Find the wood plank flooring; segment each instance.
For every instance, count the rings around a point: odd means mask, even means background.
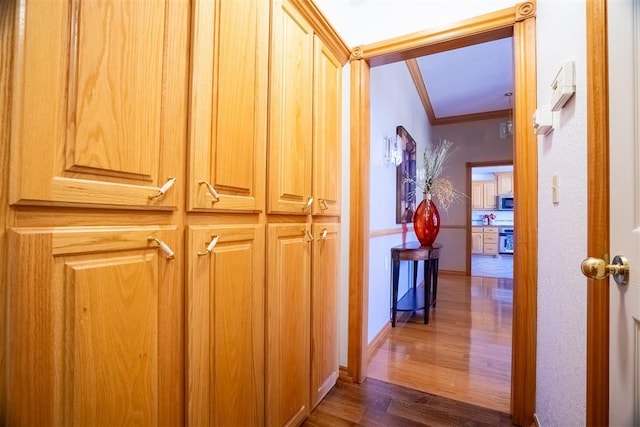
[[[371,353],[368,369],[368,377],[436,395],[508,413],[510,409],[511,344],[513,279],[459,276],[441,274],[439,279],[437,305],[431,312],[430,324],[424,326],[422,311],[418,311],[414,317],[410,319],[410,313],[405,313],[386,337],[379,341],[379,347]]]
[[[339,380],[337,384],[319,405],[314,410],[302,425],[312,427],[369,426],[403,427],[420,426],[446,427],[453,426],[497,426],[504,427],[512,425],[510,416],[497,411],[463,403],[376,380],[368,377],[362,384],[352,384]]]

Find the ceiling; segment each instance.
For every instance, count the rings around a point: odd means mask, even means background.
[[[514,101],[504,94],[514,92],[513,54],[512,38],[506,38],[416,58],[430,104],[436,121],[445,118],[499,111],[510,110]]]

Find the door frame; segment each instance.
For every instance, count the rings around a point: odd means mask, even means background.
[[[528,196],[521,199],[514,215],[516,250],[514,257],[514,308],[513,313],[511,415],[515,424],[528,425],[532,424],[535,405],[536,368],[537,268],[537,139],[528,125],[537,105],[535,1],[527,1],[508,8],[435,29],[418,32],[364,46],[357,46],[352,51],[350,61],[351,84],[350,89],[350,193],[354,196],[350,199],[348,358],[347,374],[353,381],[362,382],[366,376],[367,362],[367,350],[369,241],[370,101],[370,67],[399,61],[507,37],[513,36],[515,89],[514,119],[515,123],[514,144],[514,192]]]
[[[610,238],[609,195],[609,105],[608,67],[607,0],[591,0],[586,2],[586,36],[587,76],[586,80],[587,116],[587,256],[606,259],[609,251]],[[587,308],[586,319],[587,327],[586,360],[586,425],[598,425],[605,426],[609,424],[609,319],[610,289],[609,280],[587,279]]]

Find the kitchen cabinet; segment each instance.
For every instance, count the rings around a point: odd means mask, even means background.
[[[490,181],[476,181],[472,182],[472,209],[496,209],[497,205],[496,195],[497,197],[497,184],[495,180]]]
[[[471,252],[474,254],[482,254],[484,250],[483,245],[483,227],[472,227],[471,240]]]
[[[267,317],[266,372],[266,417],[267,425],[278,426],[288,426],[299,425],[310,412],[311,371],[310,358],[310,327],[311,247],[313,239],[310,226],[306,224],[282,223],[284,224],[267,224]]]
[[[230,211],[262,211],[264,203],[264,189],[266,157],[269,18],[269,3],[262,0],[249,0],[230,2],[218,0],[194,2],[193,26],[190,137],[188,188],[188,209],[193,210]],[[284,77],[293,78],[293,70],[286,68]],[[302,76],[295,75],[295,82],[307,83]],[[307,141],[301,138],[300,143]]]
[[[179,61],[183,45],[184,21],[180,2],[172,0],[161,2],[87,1],[81,2],[38,0],[23,3],[17,31],[21,40],[16,44],[13,92],[11,159],[12,181],[10,187],[10,204],[43,205],[107,206],[120,208],[175,209],[178,203],[177,190],[183,183],[173,185],[180,170],[179,155],[183,131],[179,118],[184,112],[179,89],[185,77]]]
[[[498,253],[499,233],[499,229],[496,227],[483,227],[483,253],[489,255],[497,255]]]
[[[269,140],[268,213],[306,214],[335,216],[340,214],[341,146],[341,125],[342,103],[341,99],[342,69],[339,61],[314,32],[309,24],[287,0],[275,0],[272,21],[270,101],[269,110],[271,120],[269,126]]]
[[[187,236],[187,331],[187,425],[264,425],[264,255],[264,226],[234,224],[210,226],[189,226]]]
[[[313,246],[311,311],[311,406],[315,407],[336,383],[339,370],[339,355],[338,304],[339,282],[340,245],[339,224],[316,223],[312,225],[314,239]]]
[[[183,390],[181,348],[175,345],[182,335],[182,291],[171,249],[177,249],[177,232],[174,226],[141,226],[137,227],[96,227],[12,228],[9,234],[10,269],[8,294],[7,329],[11,341],[7,349],[7,416],[15,425],[156,425],[162,423],[177,425],[182,423],[181,403]]]
[[[496,174],[497,178],[497,194],[513,194],[513,172],[501,172]]]

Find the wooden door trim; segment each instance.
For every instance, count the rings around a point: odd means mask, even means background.
[[[495,20],[495,14],[489,14],[438,29],[437,42],[427,30],[403,44],[391,39],[387,49],[382,41],[374,46],[381,55],[368,54],[368,46],[359,46],[353,49],[351,56],[351,90],[350,183],[352,196],[350,207],[349,303],[348,374],[355,382],[362,382],[366,376],[367,360],[368,284],[369,248],[369,166],[370,96],[369,88],[370,66],[409,59],[408,51],[412,51],[416,57],[435,43],[440,48],[454,45],[458,48],[462,38],[466,45],[487,41],[487,37],[501,38],[494,36],[499,32],[504,37],[513,34],[516,95],[515,99],[516,147],[514,154],[514,190],[527,196],[527,201],[520,204],[514,215],[518,249],[514,257],[514,275],[516,282],[514,297],[513,347],[512,366],[512,421],[520,425],[530,425],[533,421],[535,402],[536,369],[537,266],[537,140],[528,125],[536,106],[535,2],[523,2],[510,9],[510,24],[506,28],[503,20]],[[497,29],[489,23],[481,25],[485,21],[497,22]],[[482,27],[482,32],[473,32]]]
[[[586,35],[587,55],[587,171],[588,178],[587,199],[587,255],[599,258],[605,257],[609,250],[609,229],[610,225],[609,212],[609,105],[608,72],[607,0],[595,0],[586,2],[586,25],[589,30]],[[587,334],[586,357],[587,370],[586,375],[586,425],[608,425],[609,421],[609,281],[587,279]]]

